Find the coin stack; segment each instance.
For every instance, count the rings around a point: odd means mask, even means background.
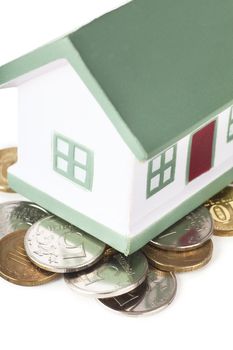
[[[102,303],[115,309],[133,315],[151,312],[162,308],[169,304],[176,294],[176,279],[172,273],[159,271],[155,268],[148,266],[148,262],[144,254],[139,251],[127,257],[120,253],[108,247],[102,242],[91,236],[74,226],[57,217],[50,214],[34,204],[27,202],[9,202],[1,205],[0,209],[1,233],[2,237],[0,241],[0,275],[11,282],[22,285],[35,285],[45,283],[63,274],[67,284],[76,291],[100,299]]]
[[[211,259],[213,250],[212,235],[228,236],[233,235],[233,188],[231,184],[227,188],[211,199],[203,206],[195,210],[153,239],[141,250],[127,257],[76,227],[49,213],[44,209],[33,203],[23,201],[7,202],[0,205],[0,276],[13,283],[25,286],[34,286],[49,282],[62,275],[67,285],[75,291],[98,299],[104,305],[111,309],[130,315],[139,315],[161,310],[172,302],[176,294],[177,284],[175,273],[195,270],[207,264]],[[11,192],[7,180],[7,168],[17,160],[17,148],[12,148],[0,151],[0,191]]]
[[[213,219],[214,227],[214,235],[224,237],[229,236],[233,236],[233,185],[231,184],[209,200],[205,205],[209,210]]]
[[[168,229],[163,232],[157,237],[150,241],[148,245],[144,247],[143,251],[152,265],[164,271],[181,272],[191,271],[199,268],[207,264],[211,260],[213,249],[213,244],[211,239],[210,239],[213,233],[213,221],[208,210],[204,206],[197,209],[186,216]]]

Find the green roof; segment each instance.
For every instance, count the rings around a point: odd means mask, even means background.
[[[233,97],[233,0],[134,0],[126,5],[101,17],[73,33],[26,56],[0,68],[0,84],[60,57],[67,58],[98,100],[117,129],[132,150],[139,159],[148,159],[196,128],[232,103]]]

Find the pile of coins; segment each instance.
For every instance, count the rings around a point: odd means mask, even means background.
[[[212,240],[210,239],[213,233],[213,222],[209,212],[205,207],[200,207],[166,230],[154,239],[144,248],[144,252],[152,265],[159,269],[167,271],[180,272],[192,271],[203,266],[209,262],[212,256],[213,248]]]
[[[209,200],[205,205],[209,210],[213,219],[214,225],[214,234],[217,236],[233,236],[233,185],[231,184]]]
[[[127,257],[76,227],[61,219],[49,213],[44,209],[33,203],[25,201],[6,202],[0,205],[0,276],[10,282],[25,286],[34,286],[49,282],[60,276],[64,276],[65,283],[75,291],[98,299],[104,305],[113,310],[130,315],[140,315],[157,311],[169,305],[176,295],[177,285],[175,273],[195,270],[205,265],[210,261],[213,251],[212,235],[228,236],[233,234],[233,188],[230,184],[227,188],[211,199],[203,206],[195,210],[149,242],[143,249]],[[4,172],[0,178],[0,190],[9,192],[11,191],[6,181],[6,174],[7,168],[16,158],[16,149],[9,151],[0,151],[0,172]],[[7,159],[6,154],[12,154]]]
[[[122,254],[107,246],[102,242],[63,220],[47,212],[33,203],[27,202],[8,202],[0,206],[1,237],[0,244],[0,275],[8,281],[22,285],[36,285],[48,282],[63,274],[66,283],[76,291],[99,299],[104,304],[117,310],[131,314],[137,314],[146,313],[160,309],[172,301],[176,292],[176,278],[172,272],[161,271],[149,265],[146,256],[140,251],[126,257]]]

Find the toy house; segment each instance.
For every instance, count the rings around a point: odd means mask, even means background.
[[[129,254],[137,250],[158,234],[213,195],[233,180],[233,46],[232,42],[233,24],[233,2],[229,0],[176,0],[135,0],[107,14],[70,34],[32,52],[0,68],[0,88],[17,87],[19,94],[19,161],[9,170],[9,182],[13,189],[52,212],[109,244],[120,251]]]

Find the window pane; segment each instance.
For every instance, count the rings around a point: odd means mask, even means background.
[[[65,171],[63,172],[68,172],[68,161],[67,161],[60,157],[57,157],[57,169],[60,170]]]
[[[75,161],[76,161],[81,164],[86,165],[87,163],[87,152],[76,147],[75,148]]]
[[[74,175],[75,179],[81,181],[83,183],[87,182],[86,181],[86,170],[83,169],[77,166],[75,166],[74,171]]]
[[[229,137],[232,137],[233,135],[233,125],[232,123],[229,127],[229,134],[228,132]]]
[[[172,161],[174,153],[174,149],[173,147],[171,148],[167,151],[166,150],[165,157],[165,163],[167,163],[171,161]]]
[[[63,140],[59,138],[57,138],[57,150],[63,154],[67,156],[68,156],[69,152],[69,146],[68,142],[66,142]]]
[[[161,156],[157,157],[157,158],[153,160],[152,167],[152,172],[154,172],[160,169],[161,165]]]
[[[170,180],[171,177],[172,167],[169,167],[169,168],[165,170],[163,178],[163,183],[168,182],[166,181]]]
[[[155,177],[151,179],[150,190],[152,191],[159,187],[160,181],[160,175],[159,175],[155,176]]]

